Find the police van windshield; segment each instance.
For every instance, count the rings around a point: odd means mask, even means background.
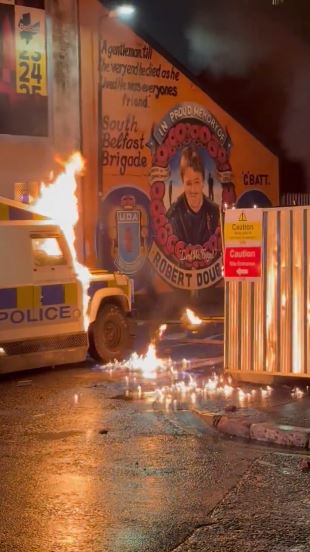
[[[32,247],[34,266],[37,267],[66,265],[66,260],[59,243],[57,237],[32,237]]]

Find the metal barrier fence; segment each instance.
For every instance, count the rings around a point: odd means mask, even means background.
[[[310,205],[310,193],[285,193],[281,198],[281,205],[284,206],[303,206]]]
[[[310,223],[310,207],[289,207],[280,209],[262,209],[263,225],[263,243],[262,278],[254,282],[240,281],[225,281],[225,370],[241,380],[263,382],[271,381],[276,376],[310,378]]]

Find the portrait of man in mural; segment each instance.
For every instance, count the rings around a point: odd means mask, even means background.
[[[172,227],[173,232],[178,238],[186,243],[197,244],[201,245],[208,241],[210,237],[214,234],[219,225],[220,214],[218,205],[206,197],[204,192],[205,180],[205,167],[197,149],[192,145],[184,148],[181,154],[180,161],[180,175],[183,186],[183,192],[171,206],[167,213],[167,218]]]
[[[154,128],[150,140],[153,156],[153,164],[150,174],[150,212],[153,231],[153,240],[149,253],[150,262],[166,281],[181,289],[201,289],[215,285],[222,280],[222,250],[221,227],[222,184],[217,174],[229,160],[231,143],[228,133],[213,119],[217,134],[205,122],[212,116],[204,108],[189,102],[168,113]],[[172,120],[177,114],[178,122],[174,125]]]

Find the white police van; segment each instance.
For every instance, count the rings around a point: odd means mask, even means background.
[[[88,351],[98,362],[106,362],[116,359],[122,359],[131,348],[133,335],[133,325],[131,317],[131,302],[132,298],[131,283],[127,276],[117,273],[110,273],[103,271],[92,271],[88,293],[90,297],[87,315],[90,323],[87,329],[83,312],[83,287],[75,272],[72,257],[64,235],[59,227],[50,220],[35,213],[29,208],[17,202],[0,197],[0,373],[85,361]]]

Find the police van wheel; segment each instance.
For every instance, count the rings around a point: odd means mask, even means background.
[[[130,334],[130,326],[129,321],[124,312],[119,306],[112,304],[105,304],[99,310],[96,319],[90,326],[89,331],[89,354],[96,360],[102,362],[109,362],[115,360],[122,360],[129,351],[132,345],[133,338]]]

